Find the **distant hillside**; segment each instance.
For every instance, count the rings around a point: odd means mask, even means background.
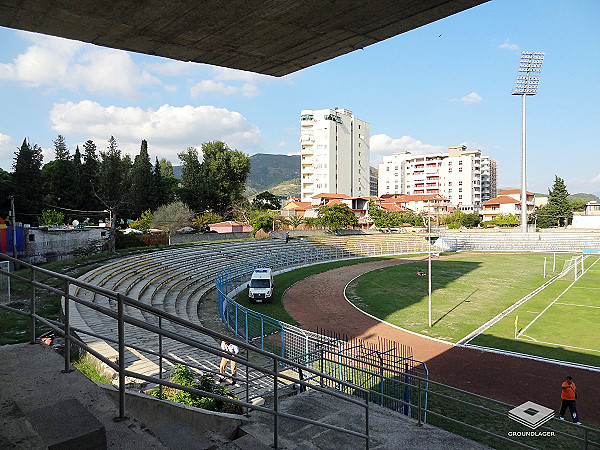
[[[290,181],[300,177],[300,155],[288,156],[284,155],[264,154],[256,154],[251,157],[251,170],[246,183],[246,192],[247,196],[252,196],[264,191],[268,190],[273,193],[271,189],[283,182],[291,183]]]
[[[300,178],[296,178],[291,180],[285,181],[273,187],[268,189],[268,191],[277,196],[286,198],[291,197],[300,197],[301,193]]]
[[[581,198],[587,201],[587,202],[592,201],[600,201],[599,197],[593,194],[583,193],[575,193],[568,196],[569,201],[571,201],[575,198]]]

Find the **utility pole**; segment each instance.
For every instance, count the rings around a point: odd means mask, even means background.
[[[13,252],[13,256],[16,260],[17,258],[17,246],[16,235],[17,237],[16,230],[16,218],[14,202],[14,195],[10,195],[11,205],[11,212],[12,230]]]

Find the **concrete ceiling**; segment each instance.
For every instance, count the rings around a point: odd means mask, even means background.
[[[0,0],[0,26],[30,31],[73,39],[108,47],[166,57],[178,60],[204,63],[277,76],[281,76],[356,50],[483,3],[489,0],[379,0],[367,1],[345,0],[214,0],[196,1],[142,0]]]

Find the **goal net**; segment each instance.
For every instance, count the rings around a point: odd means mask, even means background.
[[[579,256],[573,257],[568,259],[564,261],[563,269],[559,275],[559,278],[563,278],[568,276],[568,278],[576,280],[583,274],[584,268],[584,254]]]

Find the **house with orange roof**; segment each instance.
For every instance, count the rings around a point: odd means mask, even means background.
[[[511,214],[520,216],[521,212],[521,191],[517,189],[501,191],[497,197],[488,200],[481,203],[482,209],[480,213],[483,217],[484,221],[494,220],[499,214]],[[535,209],[535,203],[534,194],[528,191],[526,195],[527,215],[531,214]]]
[[[386,203],[393,203],[405,209],[418,213],[424,212],[436,216],[444,215],[448,213],[448,208],[451,207],[449,199],[446,198],[438,194],[415,194],[411,195],[401,194],[389,196],[385,195],[383,201]]]
[[[344,194],[322,193],[311,196],[311,208],[316,212],[310,213],[307,210],[305,217],[316,217],[318,213],[317,211],[319,207],[337,204],[343,204],[352,210],[359,220],[359,225],[362,227],[368,227],[370,220],[368,216],[368,210],[370,197],[352,197]]]
[[[306,211],[312,208],[311,202],[303,202],[296,198],[292,198],[287,201],[286,205],[282,209],[282,216],[285,217],[296,216],[304,218]]]

